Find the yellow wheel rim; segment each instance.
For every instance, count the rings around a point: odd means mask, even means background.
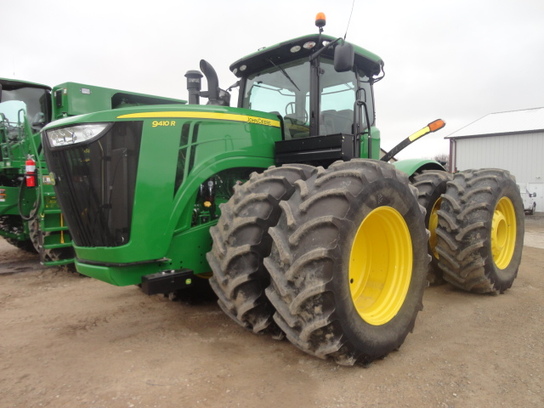
[[[435,248],[436,248],[437,240],[436,229],[438,225],[438,216],[437,212],[440,208],[441,203],[443,198],[438,198],[440,199],[436,200],[429,216],[428,228],[430,232],[429,245],[432,253],[435,259],[438,259],[439,257],[438,253]]]
[[[376,326],[386,324],[394,318],[404,304],[411,280],[413,259],[412,248],[412,242],[408,226],[400,213],[394,208],[385,206],[376,208],[366,216],[357,231],[351,248],[349,270],[349,284],[352,301],[359,315],[365,322]]]
[[[491,233],[491,244],[493,259],[496,266],[500,269],[505,269],[510,263],[513,256],[516,243],[517,227],[514,207],[510,199],[506,197],[502,197],[497,204],[493,215]]]

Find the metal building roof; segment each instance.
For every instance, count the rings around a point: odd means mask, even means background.
[[[503,112],[492,113],[485,116],[450,134],[445,138],[451,139],[474,136],[479,136],[500,134],[519,133],[544,130],[544,107],[536,108]]]

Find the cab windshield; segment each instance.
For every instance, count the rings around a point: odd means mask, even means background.
[[[10,101],[17,101],[22,102],[26,109],[27,116],[30,123],[33,127],[41,128],[50,121],[51,114],[50,111],[49,93],[47,89],[37,87],[25,86],[10,86],[7,84],[2,84],[1,101],[2,112],[5,116],[10,115],[10,121],[13,121],[11,117],[11,110],[10,106],[14,106],[13,103],[7,103]]]
[[[309,137],[310,122],[310,62],[306,59],[279,66],[272,65],[269,70],[250,76],[247,80],[242,101],[242,107],[255,110],[273,113],[283,117],[285,128],[286,138]],[[319,133],[322,135],[342,133],[353,134],[353,128],[355,103],[357,99],[363,99],[371,109],[372,104],[366,99],[371,98],[369,79],[363,75],[352,71],[340,73],[335,71],[332,60],[323,58],[320,63],[320,104],[321,108]],[[373,112],[369,112],[369,117],[373,118]]]
[[[24,121],[26,114],[26,107],[24,103],[20,101],[6,101],[0,103],[0,142],[5,142],[7,137],[7,141],[15,141],[20,138],[23,131]]]
[[[20,101],[6,101],[0,103],[0,113],[3,119],[13,125],[21,124],[26,114],[26,106],[24,102]]]

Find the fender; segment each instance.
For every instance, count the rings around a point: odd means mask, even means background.
[[[406,173],[409,177],[424,170],[439,170],[446,171],[446,169],[439,163],[435,161],[426,159],[406,159],[408,160],[403,160],[393,163],[396,169]]]

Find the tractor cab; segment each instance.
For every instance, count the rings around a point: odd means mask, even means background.
[[[264,49],[239,60],[231,65],[230,69],[240,80],[239,107],[275,113],[282,117],[286,125],[285,139],[339,133],[354,133],[353,124],[364,125],[364,117],[361,123],[355,123],[356,101],[363,101],[367,105],[369,116],[373,118],[372,89],[373,75],[381,71],[379,63],[375,66],[353,65],[351,69],[339,73],[335,68],[335,45],[330,45],[337,40],[332,37],[321,35],[308,35]]]
[[[281,119],[283,126],[283,140],[276,143],[276,160],[278,164],[293,162],[316,164],[326,164],[339,159],[348,160],[354,157],[379,157],[379,132],[373,127],[375,119],[372,85],[383,76],[383,62],[379,57],[363,49],[336,38],[318,33],[297,38],[261,50],[237,61],[230,66],[231,71],[240,78],[239,107],[276,114]]]
[[[380,132],[375,127],[375,113],[373,93],[373,84],[383,78],[383,61],[376,55],[343,39],[322,34],[325,19],[316,19],[316,25],[320,28],[319,33],[296,38],[262,49],[231,64],[230,69],[239,79],[235,86],[239,86],[238,108],[276,115],[280,120],[282,131],[282,140],[275,142],[275,163],[279,165],[287,163],[302,163],[327,166],[337,160],[349,160],[357,157],[380,159]],[[186,73],[189,104],[199,104],[200,96],[208,98],[208,105],[229,105],[230,97],[229,92],[219,88],[217,75],[209,63],[203,60],[200,64],[201,71],[190,71]],[[200,92],[201,79],[204,74],[208,83],[208,91]]]
[[[39,144],[39,132],[45,125],[51,121],[51,89],[47,86],[24,81],[0,78],[0,190],[4,190],[5,195],[14,199],[6,199],[0,200],[0,224],[7,214],[18,213],[12,202],[18,200],[19,195],[7,194],[4,187],[18,187],[21,183],[21,170],[24,166],[28,155],[38,155],[34,145]],[[4,230],[1,226],[0,232]]]
[[[17,114],[13,114],[15,107],[20,106],[27,114],[32,126],[34,130],[38,130],[51,121],[51,103],[50,98],[51,90],[48,86],[22,81],[18,81],[6,79],[0,79],[0,112],[6,120],[12,122],[17,122],[20,109],[17,109]]]
[[[51,120],[50,88],[46,86],[23,81],[17,81],[0,78],[0,147],[2,156],[4,160],[11,160],[13,145],[24,141],[29,134],[30,129],[25,129],[25,120],[27,120],[31,127],[32,133],[36,133]],[[30,151],[23,152],[25,158]]]

